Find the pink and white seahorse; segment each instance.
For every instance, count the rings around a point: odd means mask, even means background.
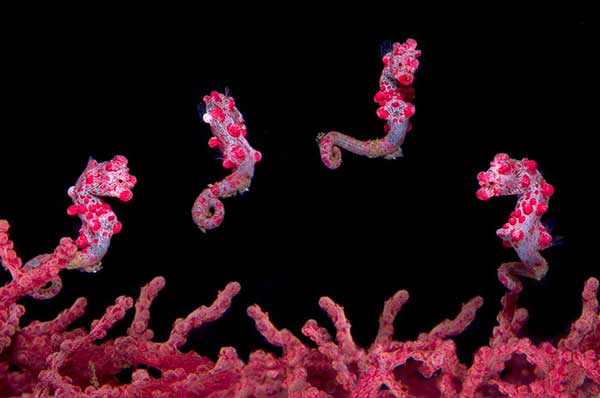
[[[544,277],[548,269],[547,261],[541,256],[540,251],[550,246],[552,237],[541,221],[541,216],[547,211],[549,200],[554,191],[553,186],[546,182],[539,170],[535,161],[525,158],[521,160],[511,159],[507,154],[499,153],[493,159],[487,171],[478,173],[477,177],[480,187],[475,195],[481,200],[487,200],[493,196],[515,195],[519,197],[515,210],[510,215],[509,219],[496,233],[503,241],[503,245],[514,248],[521,261],[502,264],[499,270],[499,280],[509,289],[515,291],[521,291],[521,284],[513,275],[524,276],[538,280]]]
[[[387,122],[384,127],[385,137],[366,141],[361,141],[336,131],[318,134],[317,141],[319,142],[321,159],[328,168],[335,169],[341,165],[341,147],[351,152],[372,158],[381,157],[392,159],[403,156],[401,146],[405,138],[406,133],[411,130],[410,118],[415,112],[415,106],[409,102],[414,99],[414,90],[411,85],[414,79],[414,75],[419,63],[418,59],[422,52],[416,49],[417,43],[412,39],[407,39],[405,43],[394,43],[391,50],[383,56],[384,67],[382,71],[379,83],[379,90],[373,99],[381,106],[377,109],[377,116]]]
[[[68,194],[74,203],[67,208],[67,213],[72,216],[77,215],[82,222],[78,237],[75,241],[78,249],[76,256],[66,268],[71,269],[77,269],[84,272],[97,272],[101,267],[101,261],[108,249],[113,235],[120,232],[122,227],[110,205],[102,200],[102,197],[116,197],[123,201],[130,201],[133,196],[132,189],[136,183],[136,177],[130,174],[127,165],[127,159],[123,156],[117,154],[112,160],[100,163],[90,158],[84,171],[77,181],[75,185],[68,189]],[[42,289],[34,291],[31,295],[36,298],[45,299],[53,297],[60,291],[62,284],[60,278],[56,278]],[[26,263],[23,267],[27,269],[35,268],[50,258],[50,254],[43,254],[37,256]]]
[[[247,191],[250,185],[254,172],[255,163],[261,161],[261,153],[253,149],[245,138],[247,133],[243,118],[236,106],[233,98],[214,91],[203,98],[206,105],[206,110],[202,115],[202,120],[210,125],[213,136],[209,139],[208,144],[211,148],[218,147],[222,154],[223,158],[222,164],[225,169],[233,169],[232,173],[224,179],[214,184],[210,184],[207,188],[202,191],[195,201],[192,210],[192,217],[194,221],[203,232],[218,227],[224,218],[224,207],[219,198],[229,197]]]

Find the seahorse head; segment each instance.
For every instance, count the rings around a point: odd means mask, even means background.
[[[405,43],[394,43],[390,52],[389,52],[383,56],[383,60],[385,67],[389,69],[394,79],[398,81],[401,86],[410,86],[414,79],[414,74],[419,64],[418,59],[421,55],[421,51],[416,49],[417,43],[414,39],[407,39]]]
[[[480,187],[476,194],[480,200],[486,200],[492,197],[508,195],[519,195],[525,193],[529,187],[530,176],[523,177],[524,162],[530,162],[527,166],[536,170],[535,162],[524,159],[522,161],[511,159],[510,156],[504,153],[498,153],[490,163],[490,167],[487,171],[478,173],[477,177]]]
[[[133,195],[132,190],[137,181],[136,177],[130,174],[127,165],[127,160],[124,156],[118,155],[111,160],[99,163],[93,159],[90,160],[82,177],[82,182],[85,191],[96,196],[103,196],[116,197],[123,201],[128,201],[132,199]]]

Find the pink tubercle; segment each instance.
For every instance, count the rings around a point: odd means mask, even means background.
[[[127,190],[123,191],[119,194],[119,199],[125,202],[129,201],[133,198],[133,194],[131,191]]]

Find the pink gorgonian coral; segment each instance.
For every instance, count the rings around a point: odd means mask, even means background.
[[[582,296],[583,306],[582,313],[569,332],[556,346],[548,342],[536,344],[518,334],[527,318],[527,311],[516,306],[518,292],[510,291],[503,297],[499,322],[488,345],[478,349],[471,365],[460,362],[456,354],[456,345],[451,338],[466,329],[483,303],[481,296],[470,299],[454,319],[443,321],[413,341],[398,341],[393,338],[395,317],[408,299],[408,292],[401,289],[386,302],[379,320],[379,330],[372,344],[365,349],[355,344],[344,309],[328,297],[320,298],[319,304],[329,317],[335,330],[333,334],[313,320],[307,321],[301,332],[315,344],[306,344],[290,331],[273,326],[266,312],[255,305],[248,308],[248,314],[255,322],[257,329],[269,343],[282,349],[281,356],[258,349],[244,362],[233,347],[222,347],[216,362],[193,351],[181,352],[191,329],[216,320],[230,307],[232,299],[240,290],[239,284],[232,282],[219,294],[212,305],[198,308],[186,317],[176,320],[169,337],[164,342],[155,342],[148,326],[152,301],[166,284],[159,276],[142,288],[137,301],[125,296],[119,297],[100,319],[93,321],[89,330],[82,328],[69,329],[69,325],[83,314],[86,302],[82,297],[51,321],[19,326],[25,308],[15,302],[31,288],[47,281],[71,260],[77,249],[71,241],[63,240],[50,261],[27,273],[16,274],[17,278],[0,289],[0,394],[5,397],[68,398],[160,398],[175,397],[198,398],[393,398],[540,398],[582,398],[600,395],[600,319],[598,300],[598,279],[590,278],[585,284]],[[0,255],[9,268],[20,262],[13,250],[8,234],[8,223],[0,220]],[[107,331],[133,307],[135,312],[125,337],[107,338]],[[117,376],[126,368],[132,371],[131,382],[121,382]]]
[[[381,157],[392,159],[402,156],[401,146],[404,141],[406,133],[411,129],[410,119],[415,112],[415,107],[411,102],[414,97],[414,90],[411,85],[414,79],[414,75],[419,63],[418,59],[422,51],[416,49],[417,43],[412,39],[407,39],[405,43],[394,43],[391,50],[383,56],[383,68],[379,83],[379,90],[373,99],[378,103],[377,116],[386,121],[384,127],[385,137],[366,141],[361,141],[337,131],[319,134],[317,141],[319,142],[321,159],[328,168],[335,169],[341,165],[341,148],[351,152],[372,158]]]
[[[205,96],[203,100],[206,106],[206,110],[201,116],[203,121],[210,125],[213,136],[209,139],[208,144],[211,148],[217,148],[221,151],[223,159],[222,163],[224,168],[234,170],[231,174],[219,182],[212,184],[202,191],[195,201],[192,210],[192,217],[194,221],[203,232],[218,227],[224,219],[224,207],[219,198],[229,197],[248,190],[253,176],[255,163],[261,161],[261,153],[253,149],[246,139],[247,132],[243,117],[237,108],[233,98],[214,91],[209,95]]]
[[[91,328],[70,328],[71,323],[83,314],[86,301],[82,297],[51,321],[19,324],[25,308],[16,301],[54,279],[61,269],[67,268],[78,253],[75,242],[65,237],[49,259],[33,269],[24,270],[9,235],[9,223],[0,219],[0,260],[13,279],[0,288],[0,397],[68,398],[161,398],[174,397],[197,398],[410,398],[582,398],[600,395],[600,316],[597,296],[599,284],[596,278],[587,279],[582,295],[583,309],[569,333],[555,345],[549,342],[537,344],[522,336],[521,329],[527,319],[527,311],[517,306],[519,290],[511,290],[502,298],[502,309],[488,346],[478,349],[470,365],[459,360],[452,337],[462,332],[469,326],[484,301],[480,296],[467,301],[455,319],[443,321],[413,341],[398,341],[393,338],[395,317],[408,299],[408,292],[401,289],[386,302],[379,320],[379,330],[372,344],[364,348],[355,344],[344,309],[328,297],[320,298],[319,305],[327,314],[335,330],[333,334],[313,320],[307,321],[301,332],[314,343],[306,344],[289,330],[276,328],[262,309],[255,305],[249,307],[246,313],[255,321],[256,327],[268,342],[282,350],[281,356],[258,349],[244,362],[233,347],[223,347],[215,361],[193,351],[181,352],[190,330],[221,317],[241,288],[237,282],[229,283],[211,306],[201,307],[175,322],[169,337],[165,341],[156,342],[148,325],[152,301],[166,283],[160,276],[144,286],[137,301],[125,296],[119,297],[103,316],[91,323]],[[125,336],[107,339],[107,331],[133,307],[136,311]],[[118,376],[125,369],[132,370],[131,382],[122,382]]]

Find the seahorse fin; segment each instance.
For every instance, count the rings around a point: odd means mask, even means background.
[[[206,111],[206,106],[203,102],[199,102],[197,105],[197,111],[200,118],[201,120]]]
[[[401,148],[398,148],[396,151],[385,156],[384,155],[384,159],[391,160],[395,159],[399,157],[404,157],[403,152]]]
[[[392,50],[392,45],[393,45],[391,40],[384,40],[380,46],[380,56],[382,57],[384,56]]]
[[[91,155],[88,159],[88,162],[86,166],[86,170],[90,169],[91,168],[96,167],[98,163]]]
[[[544,250],[552,247],[559,246],[560,246],[566,243],[566,241],[565,237],[561,236],[552,236],[552,240],[551,242]]]

